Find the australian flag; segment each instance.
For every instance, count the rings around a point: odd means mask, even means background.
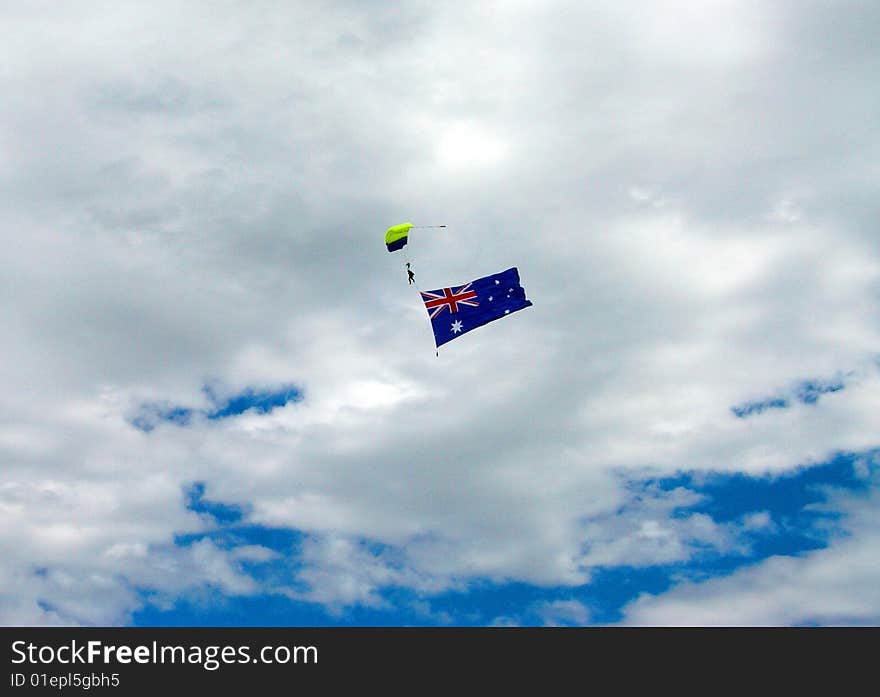
[[[525,295],[525,291],[521,285],[517,268],[514,267],[499,273],[477,279],[465,285],[420,292],[431,321],[437,347],[450,341],[476,328],[532,305]]]

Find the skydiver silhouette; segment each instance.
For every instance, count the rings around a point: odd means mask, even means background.
[[[408,261],[406,264],[408,276],[408,280],[409,284],[413,284],[414,282],[414,273],[410,268],[410,264]]]

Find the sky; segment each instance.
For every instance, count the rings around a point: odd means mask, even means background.
[[[470,3],[325,1],[184,3],[158,2],[5,3],[0,9],[4,59],[0,65],[0,570],[0,624],[7,626],[607,626],[815,626],[880,624],[880,104],[880,5],[846,0],[479,1]],[[421,289],[451,287],[516,266],[532,306],[435,348],[425,306],[406,278],[402,254],[385,251],[384,229],[404,221],[447,228],[413,230],[406,251]]]

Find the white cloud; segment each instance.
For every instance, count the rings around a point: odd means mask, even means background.
[[[559,601],[545,602],[538,605],[535,610],[543,619],[546,626],[585,625],[589,623],[590,614],[588,608],[582,603],[572,600],[557,600]]]
[[[684,510],[699,503],[701,498],[692,492],[680,487],[670,491],[648,490],[641,492],[623,509],[586,522],[584,532],[586,550],[580,562],[586,567],[645,566],[668,564],[685,561],[697,554],[707,551],[726,553],[733,551],[742,552],[745,548],[738,538],[738,530],[730,525],[720,525],[704,514],[676,515],[677,511]]]
[[[845,535],[828,548],[808,553],[798,557],[774,557],[723,578],[699,582],[685,582],[661,597],[643,596],[625,608],[625,623],[638,625],[745,626],[776,625],[876,625],[880,619],[880,575],[876,561],[880,532],[876,518],[878,497],[876,488],[867,496],[855,497],[843,494],[832,497],[829,506],[846,512]]]

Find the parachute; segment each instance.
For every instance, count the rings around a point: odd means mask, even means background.
[[[403,248],[407,243],[409,230],[414,227],[412,223],[404,223],[387,228],[385,238],[385,243],[388,251],[393,252]]]

